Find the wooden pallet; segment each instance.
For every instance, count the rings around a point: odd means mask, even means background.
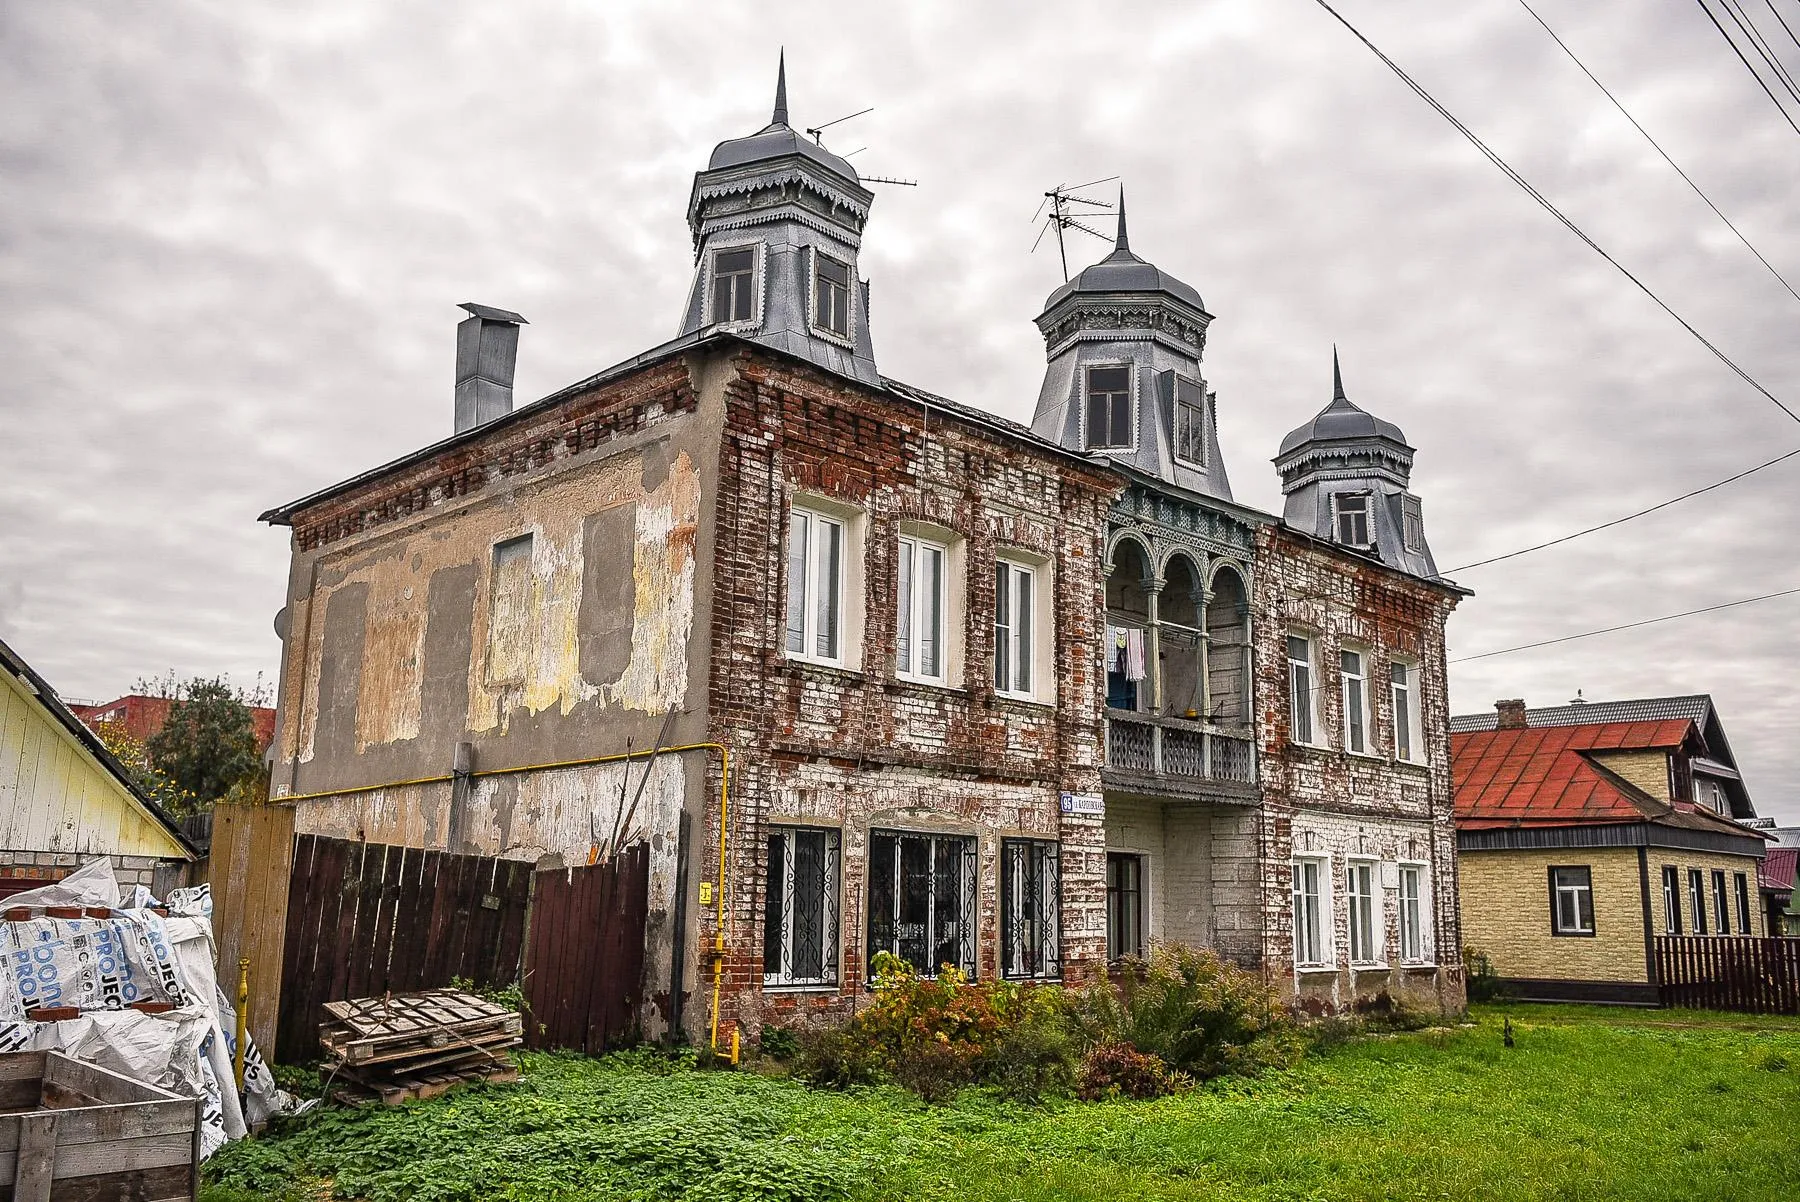
[[[324,1008],[333,1020],[321,1026],[321,1039],[328,1057],[349,1064],[379,1063],[458,1046],[484,1046],[523,1036],[523,1022],[520,1013],[459,991],[436,990],[421,993],[325,1004]]]
[[[518,1067],[509,1062],[502,1065],[491,1065],[484,1069],[452,1073],[415,1074],[389,1081],[362,1082],[353,1080],[334,1091],[333,1098],[347,1105],[362,1106],[375,1104],[392,1105],[439,1096],[462,1085],[475,1084],[511,1084],[521,1079]]]

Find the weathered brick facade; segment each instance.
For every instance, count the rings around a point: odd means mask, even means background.
[[[1444,625],[1461,594],[1449,586],[1425,581],[1271,523],[1260,530],[1254,608],[1257,719],[1262,793],[1263,959],[1273,977],[1287,980],[1308,1008],[1331,1011],[1382,992],[1453,1011],[1464,1005],[1455,831],[1449,757]],[[1417,668],[1419,763],[1402,761],[1395,753],[1394,699],[1389,688],[1370,688],[1368,753],[1345,751],[1344,695],[1336,665],[1345,646],[1365,653],[1367,682],[1386,682],[1396,657]],[[1295,969],[1293,858],[1317,855],[1329,863],[1331,884],[1328,968],[1303,971]],[[1366,857],[1377,865],[1380,965],[1351,965],[1344,879],[1349,860]],[[1410,966],[1399,953],[1396,869],[1402,863],[1427,865],[1428,954]],[[1311,746],[1293,739],[1287,639],[1292,632],[1312,638],[1318,701]]]

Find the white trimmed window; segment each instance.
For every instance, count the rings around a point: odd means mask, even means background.
[[[1033,699],[1036,693],[1038,578],[1037,569],[1030,565],[1001,558],[995,563],[995,627],[994,680],[996,692],[1010,697]]]
[[[1381,928],[1375,861],[1353,859],[1347,867],[1347,883],[1350,958],[1352,965],[1375,964],[1382,962]]]
[[[1317,695],[1313,657],[1313,642],[1309,636],[1299,633],[1290,633],[1286,639],[1290,703],[1290,740],[1296,744],[1315,744],[1315,728],[1317,724]]]
[[[1085,375],[1086,446],[1090,449],[1130,448],[1135,445],[1135,408],[1132,395],[1132,367],[1128,364],[1087,367]]]
[[[946,638],[948,547],[913,535],[903,535],[898,539],[896,671],[901,678],[943,684],[947,674]]]
[[[1562,936],[1593,936],[1595,932],[1591,870],[1588,866],[1553,866],[1549,870],[1552,916],[1552,934]]]
[[[1730,917],[1731,908],[1725,870],[1715,869],[1711,871],[1713,910],[1716,917],[1715,934],[1724,936],[1731,934]]]
[[[710,280],[709,312],[711,324],[734,325],[753,321],[757,317],[759,248],[756,244],[717,248],[713,253]]]
[[[767,839],[767,884],[764,921],[764,984],[768,986],[829,985],[838,980],[838,914],[840,833],[834,829],[772,828]]]
[[[1364,492],[1333,494],[1333,505],[1335,528],[1337,541],[1345,545],[1356,547],[1367,547],[1371,545],[1370,524],[1371,519],[1370,508],[1371,494]]]
[[[1365,652],[1353,649],[1341,649],[1340,657],[1345,749],[1356,754],[1366,754],[1369,750],[1369,718]]]
[[[1662,886],[1665,917],[1665,933],[1671,935],[1681,935],[1683,931],[1683,922],[1680,892],[1680,871],[1675,865],[1665,865],[1662,869]]]
[[[1753,935],[1749,890],[1747,872],[1736,872],[1734,876],[1739,932],[1743,935]]]
[[[792,657],[836,665],[843,664],[843,604],[847,532],[845,523],[838,518],[795,505],[790,511],[787,556],[787,624],[786,649]]]
[[[1418,667],[1412,663],[1396,659],[1391,662],[1391,685],[1394,731],[1394,758],[1409,762],[1420,762],[1423,758],[1419,737],[1421,728],[1419,705],[1419,690]]]
[[[813,325],[819,331],[846,341],[850,336],[850,318],[852,278],[849,264],[815,250],[812,254],[814,282],[813,293]]]
[[[1692,934],[1701,936],[1709,934],[1705,893],[1704,874],[1701,869],[1693,868],[1688,870],[1688,881],[1692,922]]]
[[[1403,963],[1423,963],[1430,961],[1430,952],[1427,936],[1429,925],[1429,910],[1425,887],[1425,864],[1401,863],[1398,872],[1398,893],[1400,952]]]
[[[1297,967],[1323,967],[1332,964],[1330,913],[1331,909],[1329,861],[1326,857],[1296,857],[1293,862],[1293,918],[1295,963]]]

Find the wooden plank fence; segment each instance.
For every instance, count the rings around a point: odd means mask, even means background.
[[[290,869],[294,844],[294,811],[286,807],[220,804],[213,810],[211,847],[204,874],[211,887],[219,983],[229,997],[235,995],[239,956],[248,957],[251,984],[248,1021],[253,1037],[266,1054],[274,1047],[279,1016]]]
[[[639,842],[603,866],[537,872],[530,943],[524,989],[528,1005],[527,1043],[534,1048],[562,1048],[596,1054],[635,1036],[641,1003],[648,896],[648,847]]]
[[[534,868],[530,863],[371,843],[357,843],[303,834],[295,841],[286,906],[286,929],[276,1053],[284,1061],[310,1061],[318,1056],[318,1029],[325,1002],[446,986],[461,977],[480,987],[503,987],[520,979]]]
[[[1800,1015],[1800,937],[1761,938],[1747,937],[1657,936],[1655,949],[1660,1000],[1664,1006],[1771,1014]]]

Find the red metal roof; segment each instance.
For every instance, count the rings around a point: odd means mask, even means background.
[[[1647,815],[1640,792],[1622,784],[1582,753],[1592,751],[1679,748],[1694,727],[1689,719],[1672,719],[1452,733],[1451,742],[1457,825],[1466,829],[1524,825],[1564,825],[1642,821]]]
[[[1759,886],[1773,890],[1786,891],[1794,889],[1797,869],[1800,865],[1800,848],[1792,847],[1768,848],[1759,867]]]

